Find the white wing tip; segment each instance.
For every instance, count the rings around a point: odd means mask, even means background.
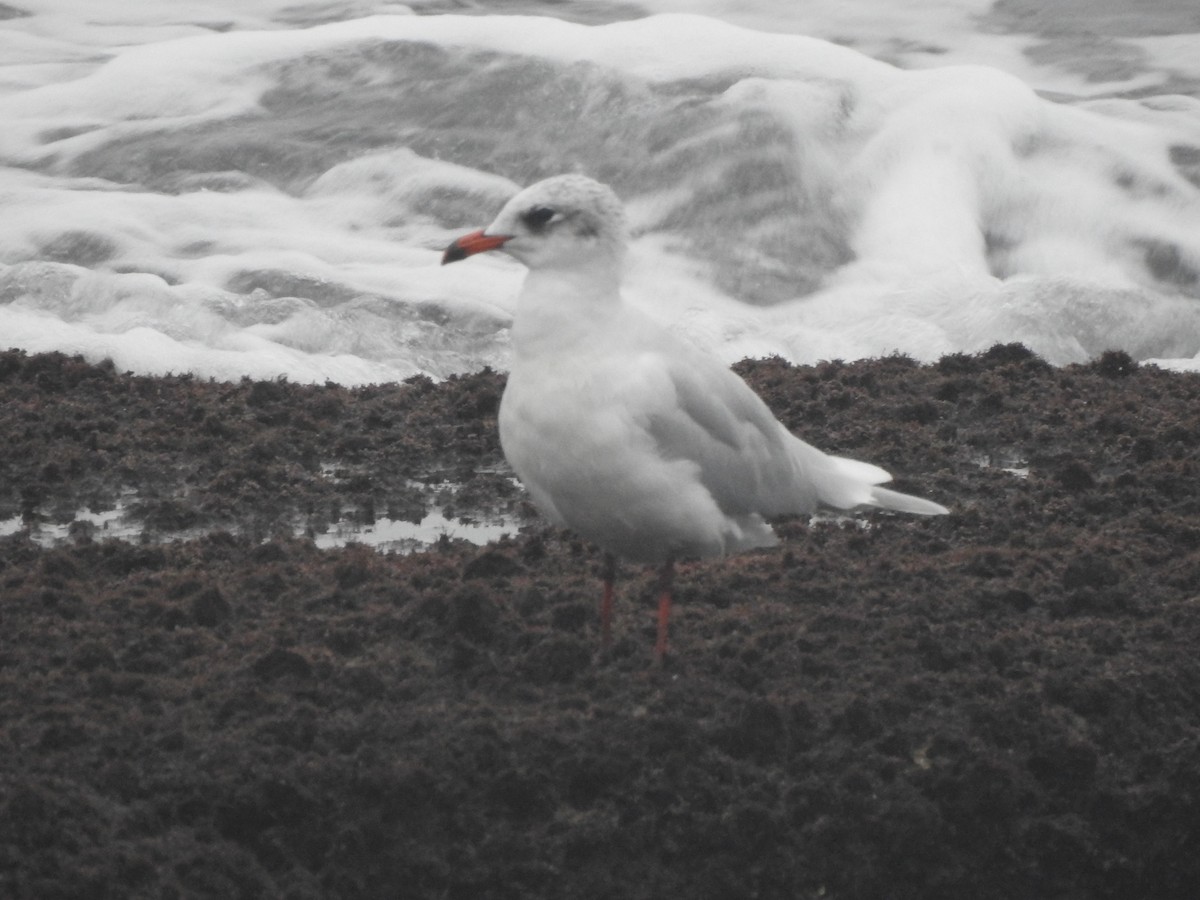
[[[920,515],[946,515],[950,513],[949,509],[942,505],[932,501],[880,487],[872,487],[871,492],[871,501],[873,505],[889,510]]]

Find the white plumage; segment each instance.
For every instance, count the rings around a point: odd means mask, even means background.
[[[918,514],[944,514],[948,510],[935,503],[879,487],[892,476],[872,464],[826,455],[788,432],[747,384],[721,362],[680,339],[623,301],[619,288],[626,239],[622,206],[609,188],[583,176],[565,174],[536,183],[511,199],[488,228],[462,237],[446,250],[444,263],[499,247],[530,269],[518,299],[512,332],[514,359],[499,413],[500,438],[506,458],[545,515],[618,557],[666,565],[659,652],[664,651],[670,562],[681,556],[713,556],[776,543],[768,518],[789,513],[811,513],[821,506],[843,509],[865,505]]]

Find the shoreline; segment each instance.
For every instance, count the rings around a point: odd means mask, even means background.
[[[81,527],[61,545],[42,548],[20,533],[0,538],[0,722],[0,892],[15,896],[909,897],[1185,898],[1200,879],[1200,862],[1185,850],[1199,839],[1200,643],[1200,376],[1138,366],[1122,353],[1055,370],[1016,344],[921,365],[903,357],[802,367],[765,359],[735,366],[790,427],[820,448],[884,465],[905,489],[952,506],[952,516],[926,521],[882,514],[779,522],[780,548],[680,566],[673,653],[662,671],[653,669],[652,574],[626,564],[620,574],[613,650],[597,654],[598,553],[532,515],[501,465],[493,420],[504,377],[494,372],[363,388],[130,376],[57,354],[0,353],[0,417],[9,442],[0,517],[101,507],[132,489],[149,535],[139,542],[105,540]],[[351,510],[415,517],[443,481],[420,482],[423,473],[458,484],[447,518],[504,509],[513,533],[480,547],[448,536],[423,553],[378,553],[358,544],[324,550],[296,531],[297,513],[311,531]],[[186,540],[151,539],[187,526],[218,529]]]

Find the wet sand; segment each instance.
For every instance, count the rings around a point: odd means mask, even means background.
[[[45,524],[123,504],[142,536],[118,542],[80,520],[57,547],[33,542],[28,529],[0,538],[0,895],[16,898],[242,897],[571,898],[1191,898],[1200,875],[1200,375],[1168,374],[1111,352],[1092,365],[1052,369],[1017,345],[922,366],[904,358],[804,367],[769,359],[737,366],[788,424],[818,447],[882,464],[898,475],[898,487],[948,504],[955,514],[934,520],[880,514],[780,522],[781,548],[681,566],[672,655],[661,671],[651,664],[654,622],[651,574],[624,567],[612,651],[597,653],[598,552],[539,521],[504,471],[493,420],[504,377],[495,373],[365,388],[138,377],[59,355],[0,354],[0,518]],[[507,516],[513,534],[483,547],[447,536],[425,552],[385,555],[359,545],[320,550],[310,536],[345,518],[418,518],[436,501],[467,517]]]

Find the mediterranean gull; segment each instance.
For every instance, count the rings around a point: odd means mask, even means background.
[[[459,237],[444,251],[443,264],[499,248],[528,267],[512,325],[513,362],[499,411],[499,432],[504,455],[543,514],[605,550],[601,629],[604,644],[610,642],[615,556],[660,566],[656,660],[665,656],[675,560],[682,557],[711,557],[777,543],[769,517],[866,506],[925,515],[948,513],[940,504],[879,487],[892,476],[875,465],[825,454],[791,434],[746,383],[720,361],[698,350],[622,300],[620,282],[626,239],[623,206],[609,187],[581,175],[560,175],[536,183],[511,198],[488,228]]]

